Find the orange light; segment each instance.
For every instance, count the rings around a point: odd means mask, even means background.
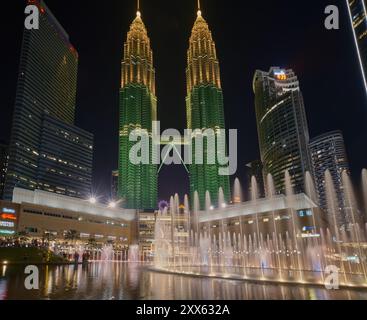
[[[286,80],[287,78],[288,77],[284,74],[280,74],[276,76],[278,80]]]
[[[235,197],[234,200],[235,203],[241,203],[241,198],[239,197]]]
[[[11,214],[2,214],[1,217],[2,219],[7,220],[17,220],[16,216]]]

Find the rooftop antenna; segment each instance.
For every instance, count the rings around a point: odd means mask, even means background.
[[[141,16],[140,7],[140,0],[137,0],[137,16],[140,17]]]
[[[197,0],[198,12],[197,11],[198,16],[201,16],[202,12],[201,11],[201,5],[200,0]]]

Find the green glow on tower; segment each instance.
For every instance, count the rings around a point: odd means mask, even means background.
[[[124,55],[122,63],[122,74],[120,94],[120,99],[119,166],[119,175],[118,192],[119,196],[124,202],[123,207],[131,209],[155,209],[158,201],[157,196],[158,193],[157,188],[157,165],[149,164],[132,164],[129,160],[129,155],[131,148],[137,142],[130,142],[129,137],[130,133],[137,129],[147,130],[149,134],[150,146],[150,163],[154,163],[152,157],[152,121],[156,121],[157,117],[157,99],[155,95],[155,70],[153,64],[153,54],[150,45],[150,41],[144,24],[142,20],[140,11],[138,11],[135,19],[131,25],[127,36],[127,40],[124,45]]]
[[[219,63],[217,57],[215,44],[208,26],[199,9],[197,18],[194,25],[190,39],[188,53],[188,64],[186,72],[187,84],[187,96],[186,100],[187,112],[187,122],[188,128],[193,130],[198,129],[204,130],[212,128],[218,137],[219,129],[225,129],[225,124],[223,100],[223,95],[221,87]],[[206,192],[209,191],[212,203],[217,206],[218,200],[219,189],[223,188],[224,198],[227,204],[230,200],[229,176],[221,176],[218,172],[220,166],[216,160],[216,164],[207,164],[206,157],[204,153],[204,164],[195,164],[195,154],[193,151],[193,164],[189,166],[190,176],[190,187],[191,199],[193,199],[195,191],[198,191],[201,209],[205,209],[205,204]],[[204,150],[206,150],[207,141],[204,137]],[[195,140],[193,140],[193,150],[195,150]],[[223,150],[226,150],[226,146],[223,146]]]

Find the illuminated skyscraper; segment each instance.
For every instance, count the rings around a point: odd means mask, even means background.
[[[317,191],[318,191],[319,201],[320,207],[327,210],[327,198],[325,186],[325,174],[326,170],[329,170],[335,190],[335,194],[338,205],[339,212],[337,216],[339,224],[342,225],[348,221],[348,217],[346,217],[346,203],[343,185],[342,182],[342,173],[345,171],[349,173],[349,165],[342,132],[338,131],[333,131],[322,135],[315,138],[310,141],[310,147]]]
[[[193,130],[198,129],[202,130],[213,129],[217,138],[220,134],[219,129],[225,130],[225,124],[223,98],[220,76],[220,69],[216,51],[215,43],[213,39],[207,23],[203,17],[199,5],[199,9],[197,14],[197,18],[194,24],[189,42],[186,73],[187,85],[187,96],[186,100],[187,112],[187,124],[188,128]],[[206,193],[208,190],[213,204],[217,204],[218,200],[219,188],[223,189],[225,199],[228,203],[230,197],[229,176],[219,174],[219,170],[220,166],[217,160],[212,164],[208,164],[207,157],[207,141],[204,137],[204,151],[203,164],[196,164],[195,153],[195,139],[193,139],[193,163],[189,165],[190,177],[190,186],[191,200],[196,190],[198,193],[202,210],[205,206]],[[217,143],[215,152],[216,156],[219,149],[226,150],[226,146],[222,146]],[[216,139],[218,143],[222,139]]]
[[[153,164],[152,139],[152,121],[156,121],[157,117],[157,99],[155,93],[155,70],[153,64],[153,56],[147,31],[138,8],[137,15],[130,27],[124,47],[124,54],[122,62],[122,71],[120,95],[119,142],[119,181],[118,192],[119,196],[123,201],[125,207],[131,209],[153,209],[157,207],[158,199],[157,193],[158,181],[157,165]],[[150,155],[149,164],[132,164],[129,158],[130,150],[137,143],[129,140],[130,133],[135,130],[146,130],[149,135],[149,141]]]
[[[285,70],[276,67],[272,67],[269,72],[260,71],[256,71],[254,78],[253,85],[255,96],[255,105],[261,160],[263,165],[264,177],[266,182],[266,177],[269,173],[273,175],[275,187],[278,192],[285,192],[284,177],[285,171],[288,170],[291,177],[293,187],[295,192],[299,193],[304,191],[304,178],[306,171],[312,172],[311,160],[308,147],[309,139],[309,134],[303,98],[297,77],[293,71],[289,69]]]
[[[84,197],[89,196],[91,185],[93,145],[93,136],[74,125],[78,62],[78,53],[71,43],[66,32],[43,1],[33,0],[28,3],[38,6],[40,14],[39,23],[39,29],[30,30],[24,29],[16,96],[9,150],[9,160],[4,192],[4,197],[7,201],[12,199],[14,187],[18,187],[31,190],[40,189],[75,197]]]
[[[360,66],[364,84],[366,90],[367,92],[367,19],[366,0],[346,0],[353,32],[356,47]]]

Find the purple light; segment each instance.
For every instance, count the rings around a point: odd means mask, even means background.
[[[166,207],[167,209],[169,205],[167,201],[163,200],[159,202],[158,207],[160,211],[163,211]]]

